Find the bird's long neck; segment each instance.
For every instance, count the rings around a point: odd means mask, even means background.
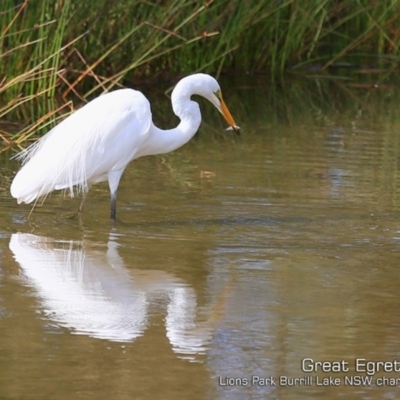
[[[190,95],[185,93],[177,92],[176,88],[172,94],[172,105],[174,113],[180,118],[180,123],[176,128],[165,130],[159,128],[152,124],[150,131],[150,134],[144,154],[140,155],[151,155],[167,153],[173,151],[187,143],[196,133],[201,123],[201,116],[199,104],[189,99]]]

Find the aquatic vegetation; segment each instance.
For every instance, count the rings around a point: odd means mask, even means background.
[[[385,67],[397,67],[400,41],[400,0],[373,2],[363,0],[345,1],[311,0],[303,3],[294,0],[245,2],[238,0],[168,0],[157,2],[133,0],[125,2],[112,2],[100,0],[95,3],[72,0],[3,0],[0,5],[0,119],[25,122],[14,133],[0,131],[4,143],[22,143],[33,135],[40,135],[73,110],[72,99],[81,104],[103,92],[122,85],[139,86],[153,83],[161,79],[173,79],[173,83],[184,74],[199,71],[211,73],[217,76],[223,71],[246,73],[265,73],[273,77],[288,69],[324,72],[338,63],[351,62],[366,54],[374,55],[374,65],[383,63]]]

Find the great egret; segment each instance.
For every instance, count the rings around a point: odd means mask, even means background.
[[[11,194],[19,203],[24,202],[28,204],[55,190],[69,190],[71,197],[74,197],[74,186],[82,195],[82,199],[78,212],[82,211],[83,202],[92,184],[108,180],[111,196],[111,218],[116,220],[116,207],[117,191],[120,179],[128,163],[139,157],[170,152],[187,143],[197,131],[201,122],[201,116],[199,104],[191,100],[191,95],[200,95],[210,101],[222,114],[232,129],[238,132],[236,124],[223,100],[218,82],[211,76],[204,74],[194,74],[181,79],[174,89],[171,98],[173,111],[181,119],[179,124],[175,129],[161,130],[153,124],[149,100],[140,92],[130,89],[121,89],[100,96],[87,104],[64,120],[40,139],[21,152],[15,157],[23,161],[23,166],[14,178],[11,187]]]

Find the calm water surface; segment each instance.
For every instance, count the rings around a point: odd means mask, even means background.
[[[19,163],[8,160],[12,153],[2,153],[0,195],[0,399],[308,399],[312,398],[383,399],[400,398],[400,372],[365,373],[365,361],[400,362],[400,278],[399,137],[400,128],[398,88],[392,86],[376,90],[323,81],[296,81],[270,87],[262,80],[232,83],[224,96],[244,133],[239,137],[218,129],[224,125],[209,105],[203,104],[205,122],[199,135],[186,146],[170,155],[137,160],[127,168],[119,189],[119,222],[109,223],[109,195],[106,183],[91,188],[82,220],[69,218],[80,202],[54,194],[34,210],[29,222],[30,205],[17,205],[7,189]],[[341,365],[342,372],[301,370],[304,358]],[[372,377],[372,381],[359,385],[349,384],[355,376]],[[304,378],[291,387],[282,379]],[[165,127],[174,121],[158,115]]]

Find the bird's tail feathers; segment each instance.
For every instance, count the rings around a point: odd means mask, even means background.
[[[79,159],[66,157],[64,161],[55,159],[43,160],[40,158],[35,158],[33,154],[29,151],[19,153],[18,157],[23,161],[23,166],[14,179],[11,186],[11,193],[14,198],[17,198],[18,203],[24,202],[28,204],[37,199],[45,196],[54,190],[60,190],[64,189],[72,198],[77,193],[88,191],[88,187],[86,169],[86,163],[83,156]],[[32,148],[31,151],[37,152],[40,145],[40,142],[36,147]]]

